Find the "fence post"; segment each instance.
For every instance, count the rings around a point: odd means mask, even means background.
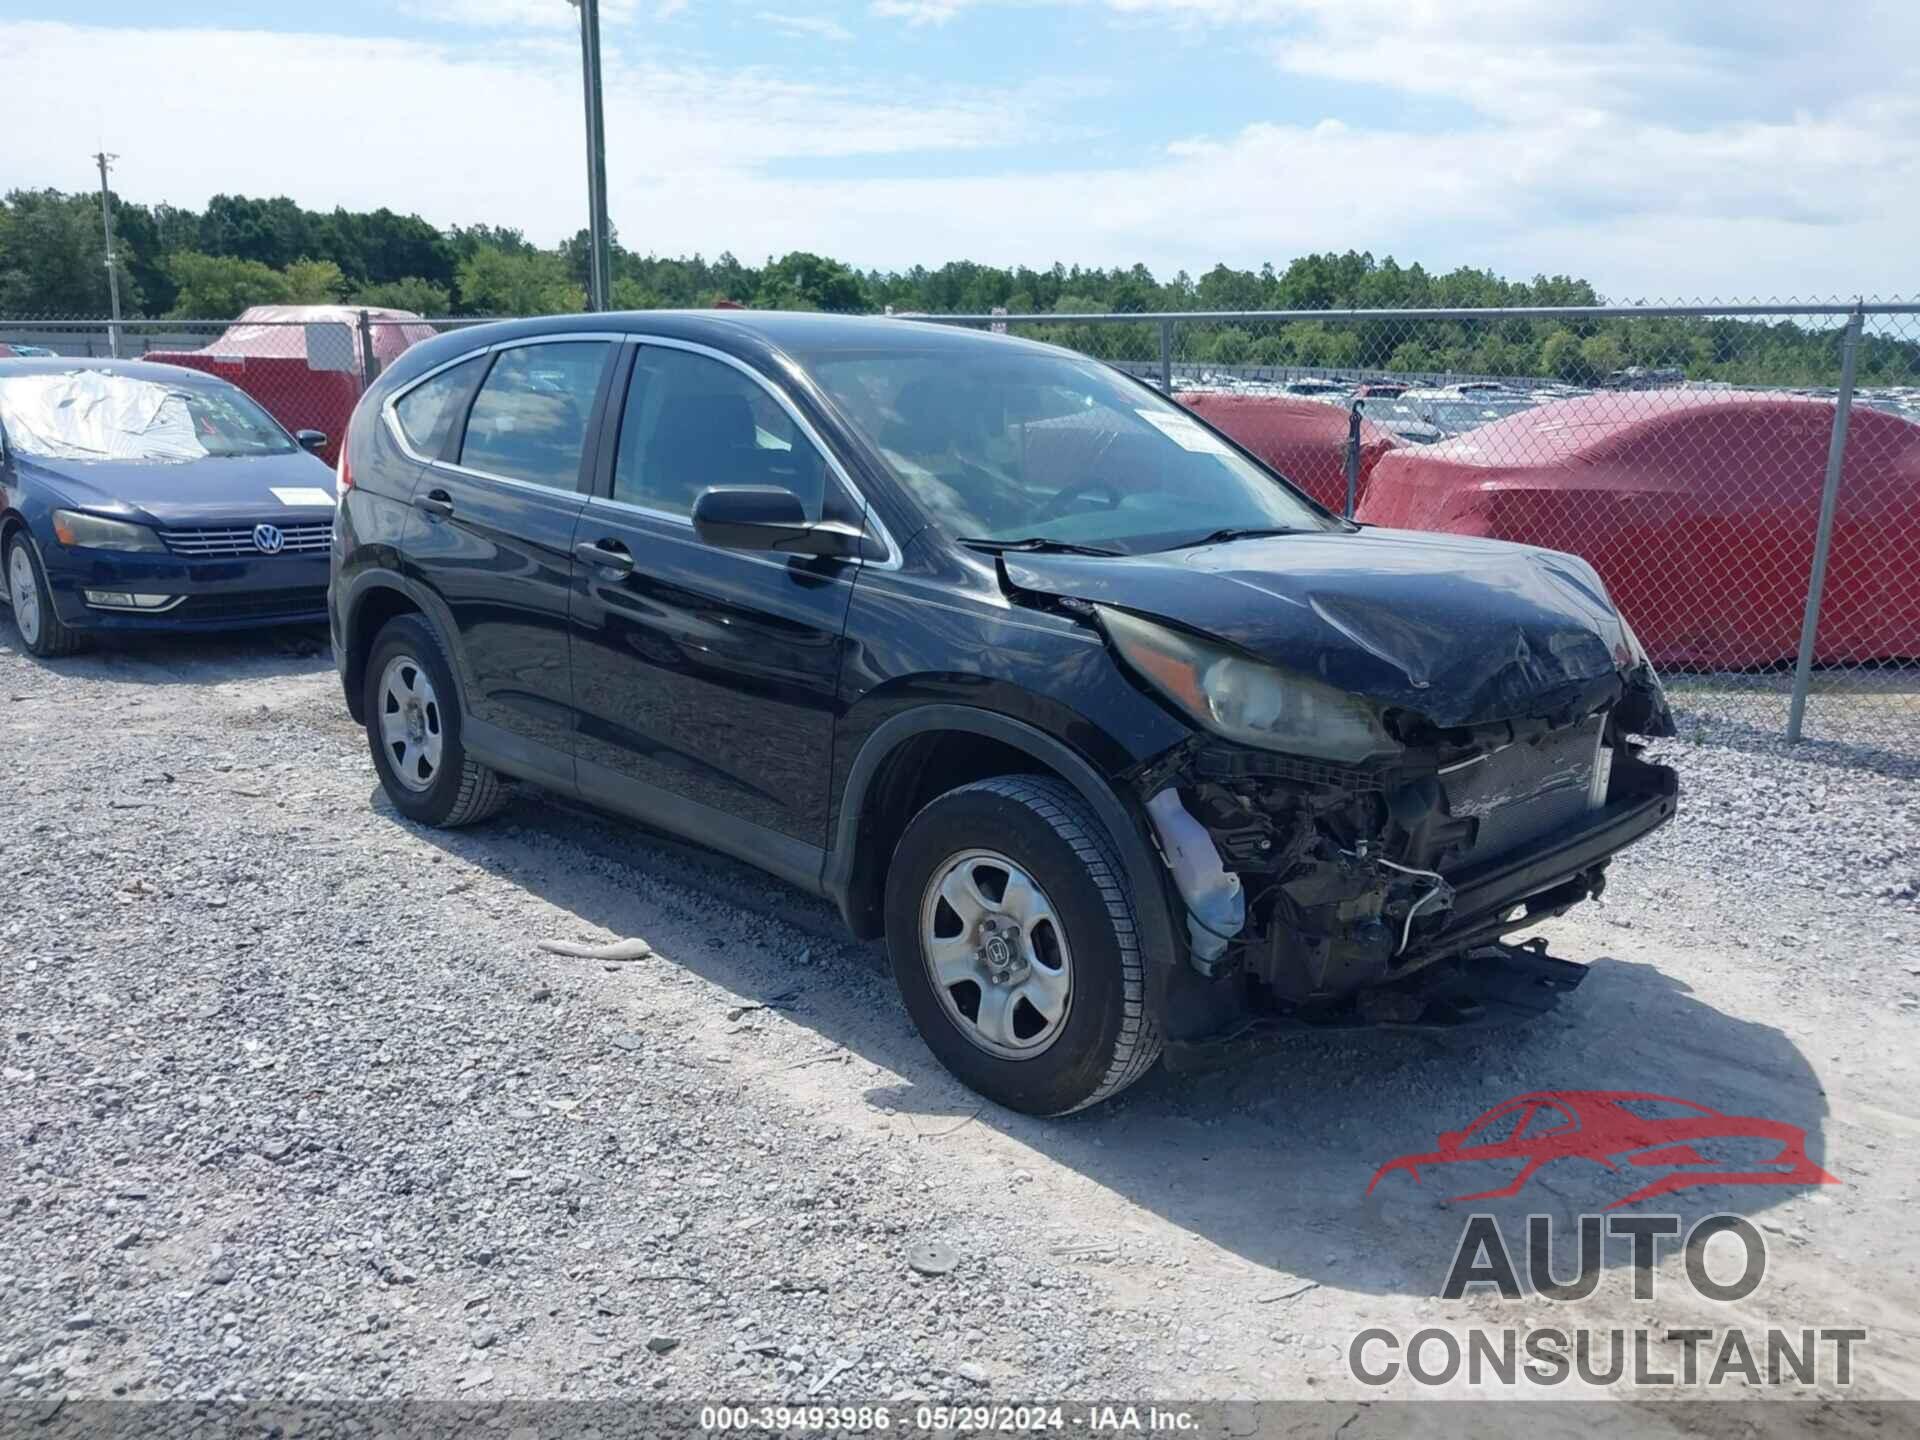
[[[358,333],[361,355],[361,365],[363,390],[371,385],[380,372],[374,347],[370,319],[367,310],[361,308],[358,312]]]
[[[1162,392],[1170,397],[1172,393],[1172,365],[1174,321],[1168,317],[1159,321],[1160,381]]]
[[[1355,399],[1350,406],[1349,417],[1349,431],[1345,455],[1346,500],[1344,514],[1346,519],[1352,520],[1357,506],[1357,493],[1360,463],[1360,441],[1363,401]]]
[[[1790,744],[1800,741],[1812,665],[1845,452],[1855,380],[1858,347],[1864,319],[1864,301],[1856,303],[1843,334],[1840,381],[1832,429],[1796,667],[1786,737]]]

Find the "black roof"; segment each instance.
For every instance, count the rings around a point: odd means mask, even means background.
[[[992,348],[1005,355],[1009,347],[1035,352],[1060,353],[1055,347],[977,329],[904,317],[839,315],[813,312],[710,309],[613,312],[548,316],[499,321],[450,331],[410,348],[393,368],[401,381],[463,353],[500,342],[549,334],[606,331],[647,334],[698,343],[745,358],[781,352],[803,363],[837,351],[968,354]]]
[[[1006,346],[1011,337],[972,328],[907,317],[839,315],[811,312],[732,310],[626,312],[615,317],[623,324],[663,331],[671,323],[675,334],[705,331],[714,335],[754,336],[787,350],[815,352],[834,349],[939,351],[963,352],[987,345]]]
[[[15,375],[63,374],[86,370],[106,371],[129,378],[179,386],[210,388],[227,388],[230,383],[218,377],[186,367],[128,359],[72,357],[0,357],[0,379]]]

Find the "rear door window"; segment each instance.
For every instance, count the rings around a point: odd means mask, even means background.
[[[600,379],[612,347],[605,341],[566,341],[513,347],[500,352],[474,400],[463,439],[459,464],[482,472],[570,491],[576,489],[589,421]]]
[[[419,455],[438,458],[463,403],[488,357],[477,355],[445,370],[418,385],[394,403],[394,416],[408,442]]]

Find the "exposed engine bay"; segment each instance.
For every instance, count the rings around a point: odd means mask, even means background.
[[[1169,1062],[1260,1026],[1466,1023],[1577,983],[1584,970],[1503,938],[1601,894],[1610,857],[1673,817],[1679,784],[1672,769],[1647,762],[1637,739],[1675,733],[1663,692],[1643,649],[1590,564],[1571,554],[1442,534],[1368,529],[1297,532],[1118,558],[1027,552],[998,556],[1002,587],[1017,602],[1055,608],[1094,623],[1137,683],[1191,723],[1195,733],[1119,777],[1134,787],[1186,912],[1187,963],[1169,968],[1161,1004]]]
[[[1607,680],[1522,719],[1442,729],[1402,712],[1389,718],[1405,748],[1390,766],[1354,767],[1310,761],[1195,736],[1133,775],[1165,850],[1197,848],[1164,818],[1181,811],[1211,843],[1226,884],[1193,887],[1174,853],[1167,856],[1187,903],[1192,968],[1211,984],[1178,987],[1201,1011],[1170,1016],[1175,1030],[1232,1028],[1236,1016],[1287,1016],[1303,1022],[1418,1023],[1433,1006],[1409,977],[1495,946],[1505,936],[1602,894],[1610,856],[1671,818],[1678,786],[1673,770],[1643,761],[1634,733],[1671,734],[1671,722],[1650,671]]]

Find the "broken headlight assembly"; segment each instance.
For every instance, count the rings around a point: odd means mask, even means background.
[[[1098,615],[1117,649],[1131,667],[1204,729],[1231,741],[1287,754],[1352,765],[1398,754],[1401,747],[1386,731],[1376,708],[1364,700],[1317,681],[1260,662],[1231,649],[1103,605]]]

